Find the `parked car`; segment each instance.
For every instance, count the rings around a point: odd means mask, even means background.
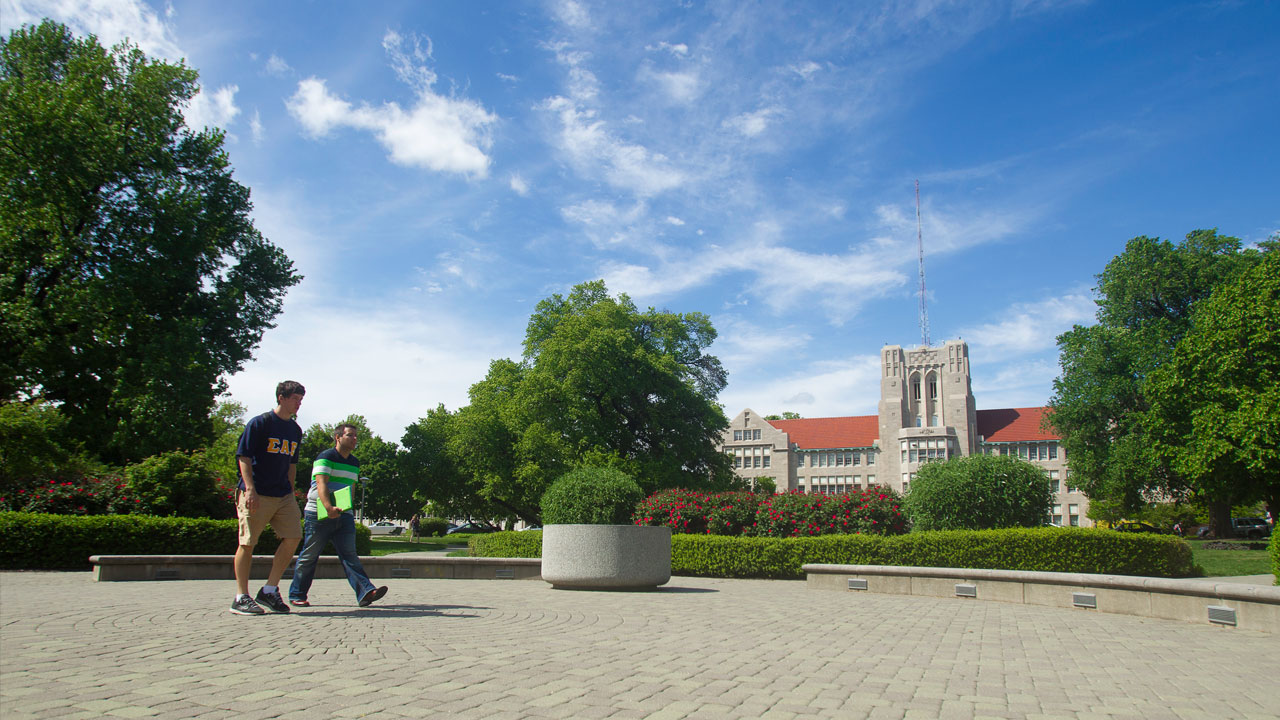
[[[404,532],[405,528],[391,521],[384,520],[382,521],[377,521],[369,525],[370,530],[372,535],[399,535]]]
[[[1122,522],[1115,525],[1112,529],[1121,532],[1153,533],[1158,534],[1168,534],[1168,531],[1160,529],[1146,523],[1138,522]]]
[[[488,533],[497,532],[498,528],[492,526],[471,522],[449,529],[446,534],[471,533]]]
[[[1271,534],[1271,528],[1265,519],[1260,517],[1254,517],[1250,518],[1233,518],[1231,521],[1234,532],[1238,536],[1253,539],[1258,539],[1266,537]]]

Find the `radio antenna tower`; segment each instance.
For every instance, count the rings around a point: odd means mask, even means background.
[[[930,346],[930,332],[927,308],[922,229],[920,206],[919,183],[917,178],[915,186],[918,244],[919,278],[919,321],[922,340],[922,344],[925,348]]]

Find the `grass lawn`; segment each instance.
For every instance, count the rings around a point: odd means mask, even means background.
[[[1213,541],[1199,540],[1186,540],[1192,546],[1194,561],[1203,567],[1208,577],[1220,577],[1270,574],[1271,570],[1267,551],[1263,549],[1255,550],[1214,550],[1202,548],[1205,544]],[[1266,541],[1255,541],[1265,547]]]
[[[437,537],[421,538],[411,542],[407,536],[372,536],[371,541],[371,555],[378,556],[405,552],[424,551],[436,551],[448,549],[449,545],[466,545],[466,536],[456,535],[446,539]]]

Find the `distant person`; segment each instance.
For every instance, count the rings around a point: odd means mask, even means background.
[[[1182,537],[1183,535],[1183,529],[1180,522],[1174,524],[1173,530],[1177,536]]]
[[[411,541],[412,543],[420,533],[420,518],[418,514],[416,514],[410,519]]]
[[[358,431],[355,425],[343,423],[336,428],[334,434],[335,446],[320,453],[313,464],[312,479],[303,516],[305,538],[295,566],[289,596],[291,604],[298,607],[310,607],[308,598],[320,554],[326,545],[332,541],[350,585],[355,592],[359,606],[365,607],[382,598],[388,590],[387,586],[375,587],[364,569],[357,553],[354,515],[348,510],[344,511],[335,505],[334,492],[353,486],[359,480],[359,461],[352,453],[358,443]]]
[[[276,408],[251,419],[240,436],[236,452],[239,477],[236,498],[238,522],[238,544],[234,561],[234,573],[238,591],[229,612],[244,615],[260,615],[265,613],[264,607],[273,612],[288,613],[290,608],[284,603],[278,587],[284,571],[288,566],[302,536],[301,517],[294,495],[294,482],[302,431],[295,418],[305,395],[305,387],[294,381],[283,381],[276,386]],[[253,551],[262,532],[269,523],[279,540],[268,579],[255,598],[248,595],[248,583],[252,568]]]

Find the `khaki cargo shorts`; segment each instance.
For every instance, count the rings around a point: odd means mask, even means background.
[[[272,527],[277,537],[282,539],[303,537],[301,524],[302,516],[297,501],[292,493],[281,497],[259,496],[259,507],[251,514],[247,507],[247,493],[237,491],[238,538],[239,544],[251,547],[255,546],[262,532],[269,523]]]

